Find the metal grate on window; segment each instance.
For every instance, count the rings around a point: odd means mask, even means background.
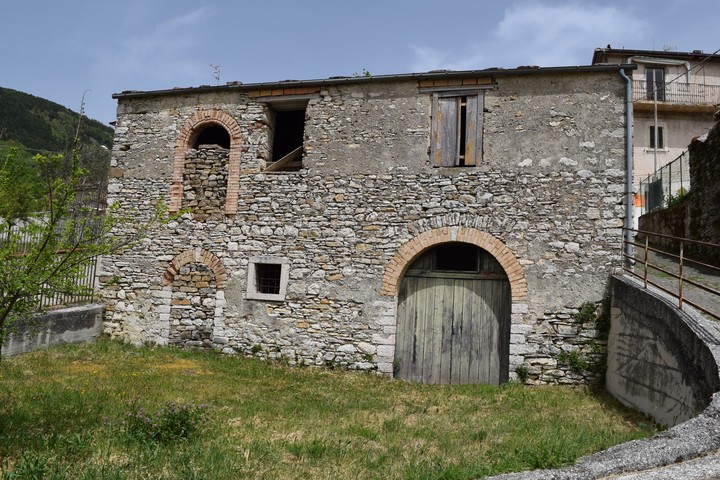
[[[264,294],[279,294],[280,292],[282,264],[265,264],[259,263],[255,265],[256,279],[256,292]]]

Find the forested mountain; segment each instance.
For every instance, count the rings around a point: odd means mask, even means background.
[[[0,142],[18,143],[27,149],[63,153],[69,152],[78,126],[78,114],[63,106],[42,98],[14,90],[0,87]],[[80,134],[81,144],[101,146],[110,148],[113,140],[113,129],[97,121],[83,117]]]
[[[48,155],[59,153],[64,156],[65,171],[70,172],[69,164],[72,154],[74,140],[78,127],[79,114],[67,108],[45,99],[14,90],[0,87],[0,162],[10,154],[19,166],[32,164],[32,156],[37,153]],[[110,152],[114,134],[114,130],[98,121],[83,117],[80,127],[80,140],[77,158],[83,168],[88,170],[88,179],[94,183],[104,185],[109,166]]]

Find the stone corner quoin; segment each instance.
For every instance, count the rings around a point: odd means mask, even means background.
[[[506,377],[536,384],[589,382],[596,377],[590,369],[582,371],[561,361],[573,351],[592,364],[605,346],[592,322],[581,324],[572,317],[585,301],[600,303],[613,268],[619,264],[624,211],[624,89],[617,71],[589,71],[570,73],[552,72],[447,80],[446,85],[404,77],[384,81],[326,82],[317,87],[210,88],[120,96],[108,200],[136,210],[138,223],[150,217],[156,200],[164,199],[180,217],[151,231],[142,242],[121,254],[104,258],[100,292],[107,304],[104,329],[110,336],[138,343],[146,341],[289,361],[290,365],[331,365],[392,375],[415,354],[425,355],[428,364],[449,362],[431,351],[440,343],[480,352],[488,348],[478,331],[489,332],[501,355],[496,367],[507,373],[488,377],[491,384]],[[419,296],[447,309],[438,316],[442,332],[465,331],[438,340],[424,322],[397,321],[409,311],[431,315],[413,299]],[[457,259],[476,248],[490,255],[475,273],[448,271],[465,266],[443,266],[443,254]],[[461,293],[497,307],[482,318],[459,300]],[[461,117],[475,129],[472,145],[453,130]],[[442,149],[474,148],[472,167]],[[430,270],[421,284],[407,280],[423,261]],[[461,382],[470,377],[447,370],[448,381]],[[406,352],[408,335],[425,350]],[[427,372],[417,381],[444,381]],[[450,83],[459,81],[464,90],[453,95]],[[488,287],[490,281],[507,282],[508,288]],[[118,236],[135,228],[130,224],[118,228]],[[293,169],[275,168],[295,161]],[[464,102],[472,97],[472,113]]]

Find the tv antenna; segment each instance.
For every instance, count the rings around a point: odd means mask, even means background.
[[[214,64],[210,64],[213,70],[213,76],[215,79],[217,83],[215,84],[219,85],[220,83],[220,76],[221,66],[219,65]]]
[[[677,50],[677,45],[675,45],[665,44],[663,47],[663,51],[666,52],[673,51]]]

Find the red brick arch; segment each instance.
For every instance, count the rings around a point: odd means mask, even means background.
[[[459,227],[443,227],[430,230],[422,233],[401,246],[387,267],[384,275],[381,291],[381,295],[397,296],[401,279],[407,267],[425,251],[434,246],[450,242],[459,242],[472,244],[485,250],[495,257],[507,274],[511,288],[513,303],[525,303],[527,296],[527,284],[522,267],[511,250],[497,238],[485,232],[472,228],[457,226]]]
[[[230,138],[230,148],[228,170],[228,182],[226,196],[225,213],[229,215],[236,213],[239,188],[239,182],[241,151],[241,128],[235,119],[225,112],[216,109],[199,111],[185,122],[180,131],[174,151],[172,181],[169,208],[171,213],[176,213],[182,208],[183,192],[183,181],[185,157],[187,150],[191,148],[202,130],[210,124],[222,126],[228,133]]]
[[[196,262],[203,263],[213,272],[218,289],[224,288],[227,280],[227,273],[220,259],[210,252],[204,249],[199,248],[191,250],[188,250],[178,255],[173,259],[165,272],[163,279],[163,284],[168,286],[173,284],[175,277],[183,266],[189,263]]]

